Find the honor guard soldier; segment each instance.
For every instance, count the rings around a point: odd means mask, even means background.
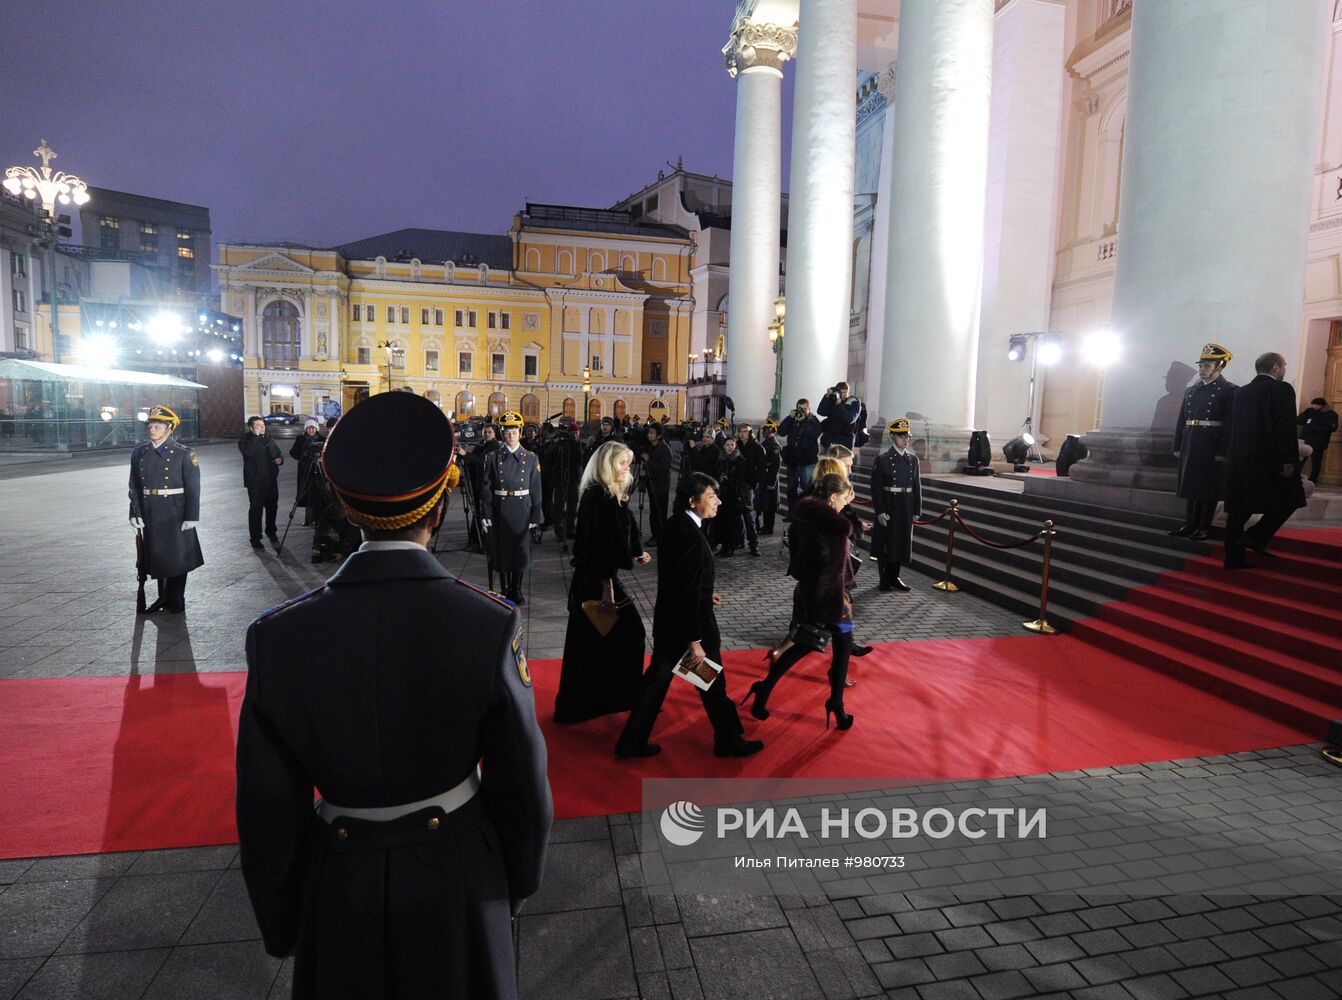
[[[522,577],[530,561],[531,529],[543,520],[541,468],[538,456],[520,446],[522,418],[516,411],[508,411],[502,417],[503,445],[485,457],[482,496],[486,517],[485,524],[492,553],[492,568],[501,574],[501,593],[515,604],[522,604]]]
[[[890,591],[897,589],[907,591],[911,588],[900,578],[900,567],[911,560],[914,521],[922,512],[921,484],[918,457],[909,449],[909,420],[900,417],[887,425],[887,432],[892,438],[892,445],[876,459],[871,472],[871,485],[876,524],[873,530],[872,551],[878,557],[879,590]]]
[[[149,440],[132,451],[129,484],[130,522],[143,536],[143,557],[146,576],[156,578],[159,598],[146,608],[144,613],[164,612],[179,613],[184,611],[184,596],[187,574],[204,563],[196,529],[200,515],[200,473],[196,452],[173,440],[172,434],[180,423],[179,417],[168,406],[156,405],[149,409],[146,426]]]
[[[321,461],[329,483],[365,540],[325,585],[260,616],[247,632],[248,677],[238,728],[236,805],[242,870],[267,953],[294,957],[293,997],[326,1000],[438,997],[516,998],[517,990],[511,918],[540,883],[552,812],[544,741],[538,728],[519,612],[505,601],[452,577],[424,547],[441,521],[453,455],[452,425],[433,403],[412,394],[389,391],[353,406],[329,438]],[[393,440],[414,441],[415,448],[387,448]]]
[[[1230,401],[1236,386],[1224,377],[1222,371],[1233,355],[1218,343],[1208,343],[1203,346],[1198,363],[1198,382],[1186,389],[1174,432],[1174,455],[1179,459],[1177,496],[1187,499],[1185,523],[1172,531],[1171,535],[1202,539],[1207,538],[1218,503],[1225,495],[1225,469]]]

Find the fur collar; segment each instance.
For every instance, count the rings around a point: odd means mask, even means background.
[[[840,512],[834,511],[827,501],[808,497],[799,501],[794,511],[794,517],[809,529],[845,537],[849,536],[851,529],[851,521]]]

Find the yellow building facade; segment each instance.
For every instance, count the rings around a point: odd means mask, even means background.
[[[629,212],[528,204],[504,236],[417,229],[401,230],[333,248],[312,248],[290,244],[220,244],[217,265],[222,310],[244,319],[245,409],[250,413],[290,412],[317,415],[346,410],[367,394],[405,388],[431,399],[459,420],[517,409],[532,423],[562,414],[579,419],[605,416],[682,419],[692,303],[691,282],[695,245],[689,233],[667,225],[636,223]]]

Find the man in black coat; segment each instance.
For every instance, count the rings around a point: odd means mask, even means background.
[[[795,410],[783,419],[777,433],[787,438],[788,443],[782,450],[782,461],[787,467],[787,502],[789,512],[798,496],[809,486],[819,454],[821,431],[821,423],[810,411],[809,399],[798,399]]]
[[[738,448],[744,468],[740,474],[742,479],[739,495],[740,510],[743,517],[747,544],[751,555],[759,556],[758,529],[756,523],[756,493],[766,462],[765,452],[754,436],[752,425],[744,423],[737,426]]]
[[[150,409],[146,427],[149,441],[132,450],[129,479],[130,522],[141,533],[145,574],[157,580],[158,598],[143,613],[159,612],[180,613],[184,611],[184,596],[187,574],[204,564],[196,529],[200,516],[200,476],[197,456],[193,450],[176,442],[171,436],[180,421],[177,415],[166,406],[156,405]]]
[[[1245,545],[1266,554],[1266,544],[1296,509],[1307,505],[1299,475],[1300,461],[1295,431],[1296,401],[1293,387],[1284,381],[1286,361],[1279,353],[1268,352],[1255,359],[1256,379],[1235,391],[1232,401],[1228,461],[1229,467],[1224,568],[1245,568],[1251,566],[1244,554]],[[1246,534],[1243,527],[1252,512],[1264,515]]]
[[[1316,483],[1323,466],[1324,456],[1332,434],[1338,430],[1338,414],[1322,396],[1312,399],[1311,406],[1298,415],[1296,422],[1300,429],[1300,438],[1312,448],[1311,465],[1308,477],[1310,481]]]
[[[918,457],[908,448],[910,427],[907,419],[899,418],[888,424],[887,431],[891,438],[891,445],[874,463],[871,474],[872,499],[876,520],[872,536],[872,552],[877,555],[880,591],[900,590],[907,591],[911,589],[900,577],[901,566],[911,561],[914,520],[922,513],[921,484]]]
[[[664,439],[661,426],[650,422],[645,429],[647,447],[641,456],[646,472],[648,495],[650,506],[650,526],[651,538],[645,543],[649,546],[657,546],[660,532],[665,522],[670,495],[671,475],[674,457],[670,447]]]
[[[840,381],[825,394],[818,408],[818,414],[824,418],[821,424],[821,443],[825,448],[837,443],[853,450],[863,406],[860,400],[849,395],[850,387],[846,381]]]
[[[543,520],[541,466],[537,455],[520,446],[521,415],[513,410],[503,414],[504,445],[486,455],[482,484],[482,500],[494,570],[501,574],[501,593],[515,604],[525,604],[522,593],[523,577],[531,556],[531,530]]]
[[[778,504],[778,481],[781,468],[781,448],[777,439],[778,423],[770,417],[763,425],[763,439],[761,446],[764,456],[764,461],[757,489],[757,514],[759,521],[759,534],[768,535],[773,534]]]
[[[1198,381],[1186,389],[1175,427],[1174,454],[1179,460],[1177,495],[1187,500],[1185,523],[1169,534],[1197,539],[1207,538],[1218,502],[1224,495],[1229,406],[1236,385],[1225,379],[1222,371],[1233,355],[1219,344],[1209,343],[1203,346],[1198,364]]]
[[[715,574],[713,555],[700,526],[715,516],[719,505],[716,482],[708,476],[693,472],[677,487],[675,511],[663,527],[658,556],[658,592],[654,609],[653,650],[650,664],[643,677],[638,700],[615,747],[615,755],[620,758],[653,756],[661,747],[648,741],[672,679],[672,670],[687,654],[694,665],[708,659],[721,665],[721,641],[714,608],[722,602],[714,590]],[[698,691],[714,732],[714,754],[723,757],[748,757],[764,747],[761,741],[745,739],[737,708],[728,695],[725,668],[707,689]]]
[[[327,476],[366,540],[326,584],[260,616],[247,632],[248,678],[238,726],[236,807],[242,871],[267,953],[295,957],[293,996],[302,1000],[364,1000],[371,997],[517,998],[511,917],[540,884],[552,814],[544,741],[538,727],[519,613],[507,603],[449,575],[424,547],[438,524],[453,451],[451,425],[433,403],[412,394],[383,393],[359,403],[332,434],[323,460]],[[389,449],[388,440],[414,440],[412,449]],[[314,786],[323,798],[314,812]]]
[[[238,440],[238,447],[244,459],[244,484],[249,496],[248,522],[251,545],[256,549],[261,549],[262,515],[264,511],[266,536],[274,543],[278,543],[277,527],[278,485],[279,467],[284,463],[278,447],[268,436],[265,422],[259,415],[248,418],[248,428]]]

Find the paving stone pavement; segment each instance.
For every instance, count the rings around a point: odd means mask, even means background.
[[[1342,996],[1342,896],[1330,881],[1292,885],[1288,894],[1239,895],[1233,882],[1218,892],[1123,895],[1083,888],[1006,894],[952,892],[946,884],[908,884],[892,874],[780,885],[775,894],[740,897],[658,892],[640,854],[640,816],[620,815],[557,822],[545,884],[519,919],[519,977],[525,998],[945,998],[1074,997],[1093,1000],[1210,996],[1291,1000]],[[125,524],[125,462],[99,459],[0,468],[0,508],[23,513],[0,553],[0,678],[244,669],[242,630],[257,613],[320,582],[327,573],[309,564],[300,511],[284,556],[248,547],[239,458],[228,443],[202,446],[204,568],[191,575],[186,616],[135,619],[132,533]],[[234,846],[0,861],[0,998],[259,998],[288,996],[292,962],[265,956],[246,900]],[[1124,797],[1151,803],[1188,841],[1192,866],[1214,866],[1218,849],[1301,845],[1321,867],[1342,870],[1342,773],[1321,761],[1315,747],[1288,748],[1030,778],[958,783],[923,791],[964,801],[1022,795],[1043,778],[1066,784],[1084,824],[1090,807]],[[862,636],[873,641],[1021,634],[1019,619],[965,595],[943,595],[911,573],[912,594],[877,595],[870,571],[861,575],[854,599]],[[777,535],[758,560],[742,554],[719,563],[724,646],[741,649],[772,644],[786,627],[788,589]],[[549,537],[539,548],[525,608],[532,657],[558,656],[562,650],[567,558]],[[1097,819],[1074,846],[1049,852],[1047,870],[1059,874],[1114,856],[1114,864],[1166,863],[1160,874],[1173,880],[1191,868],[1119,839]],[[455,510],[438,544],[448,569],[482,583],[483,558],[463,551],[461,516]],[[630,585],[646,614],[655,595],[655,565],[630,574]],[[975,861],[949,850],[931,866],[962,873],[953,883],[963,887]],[[294,489],[292,463],[282,475],[282,521]]]

